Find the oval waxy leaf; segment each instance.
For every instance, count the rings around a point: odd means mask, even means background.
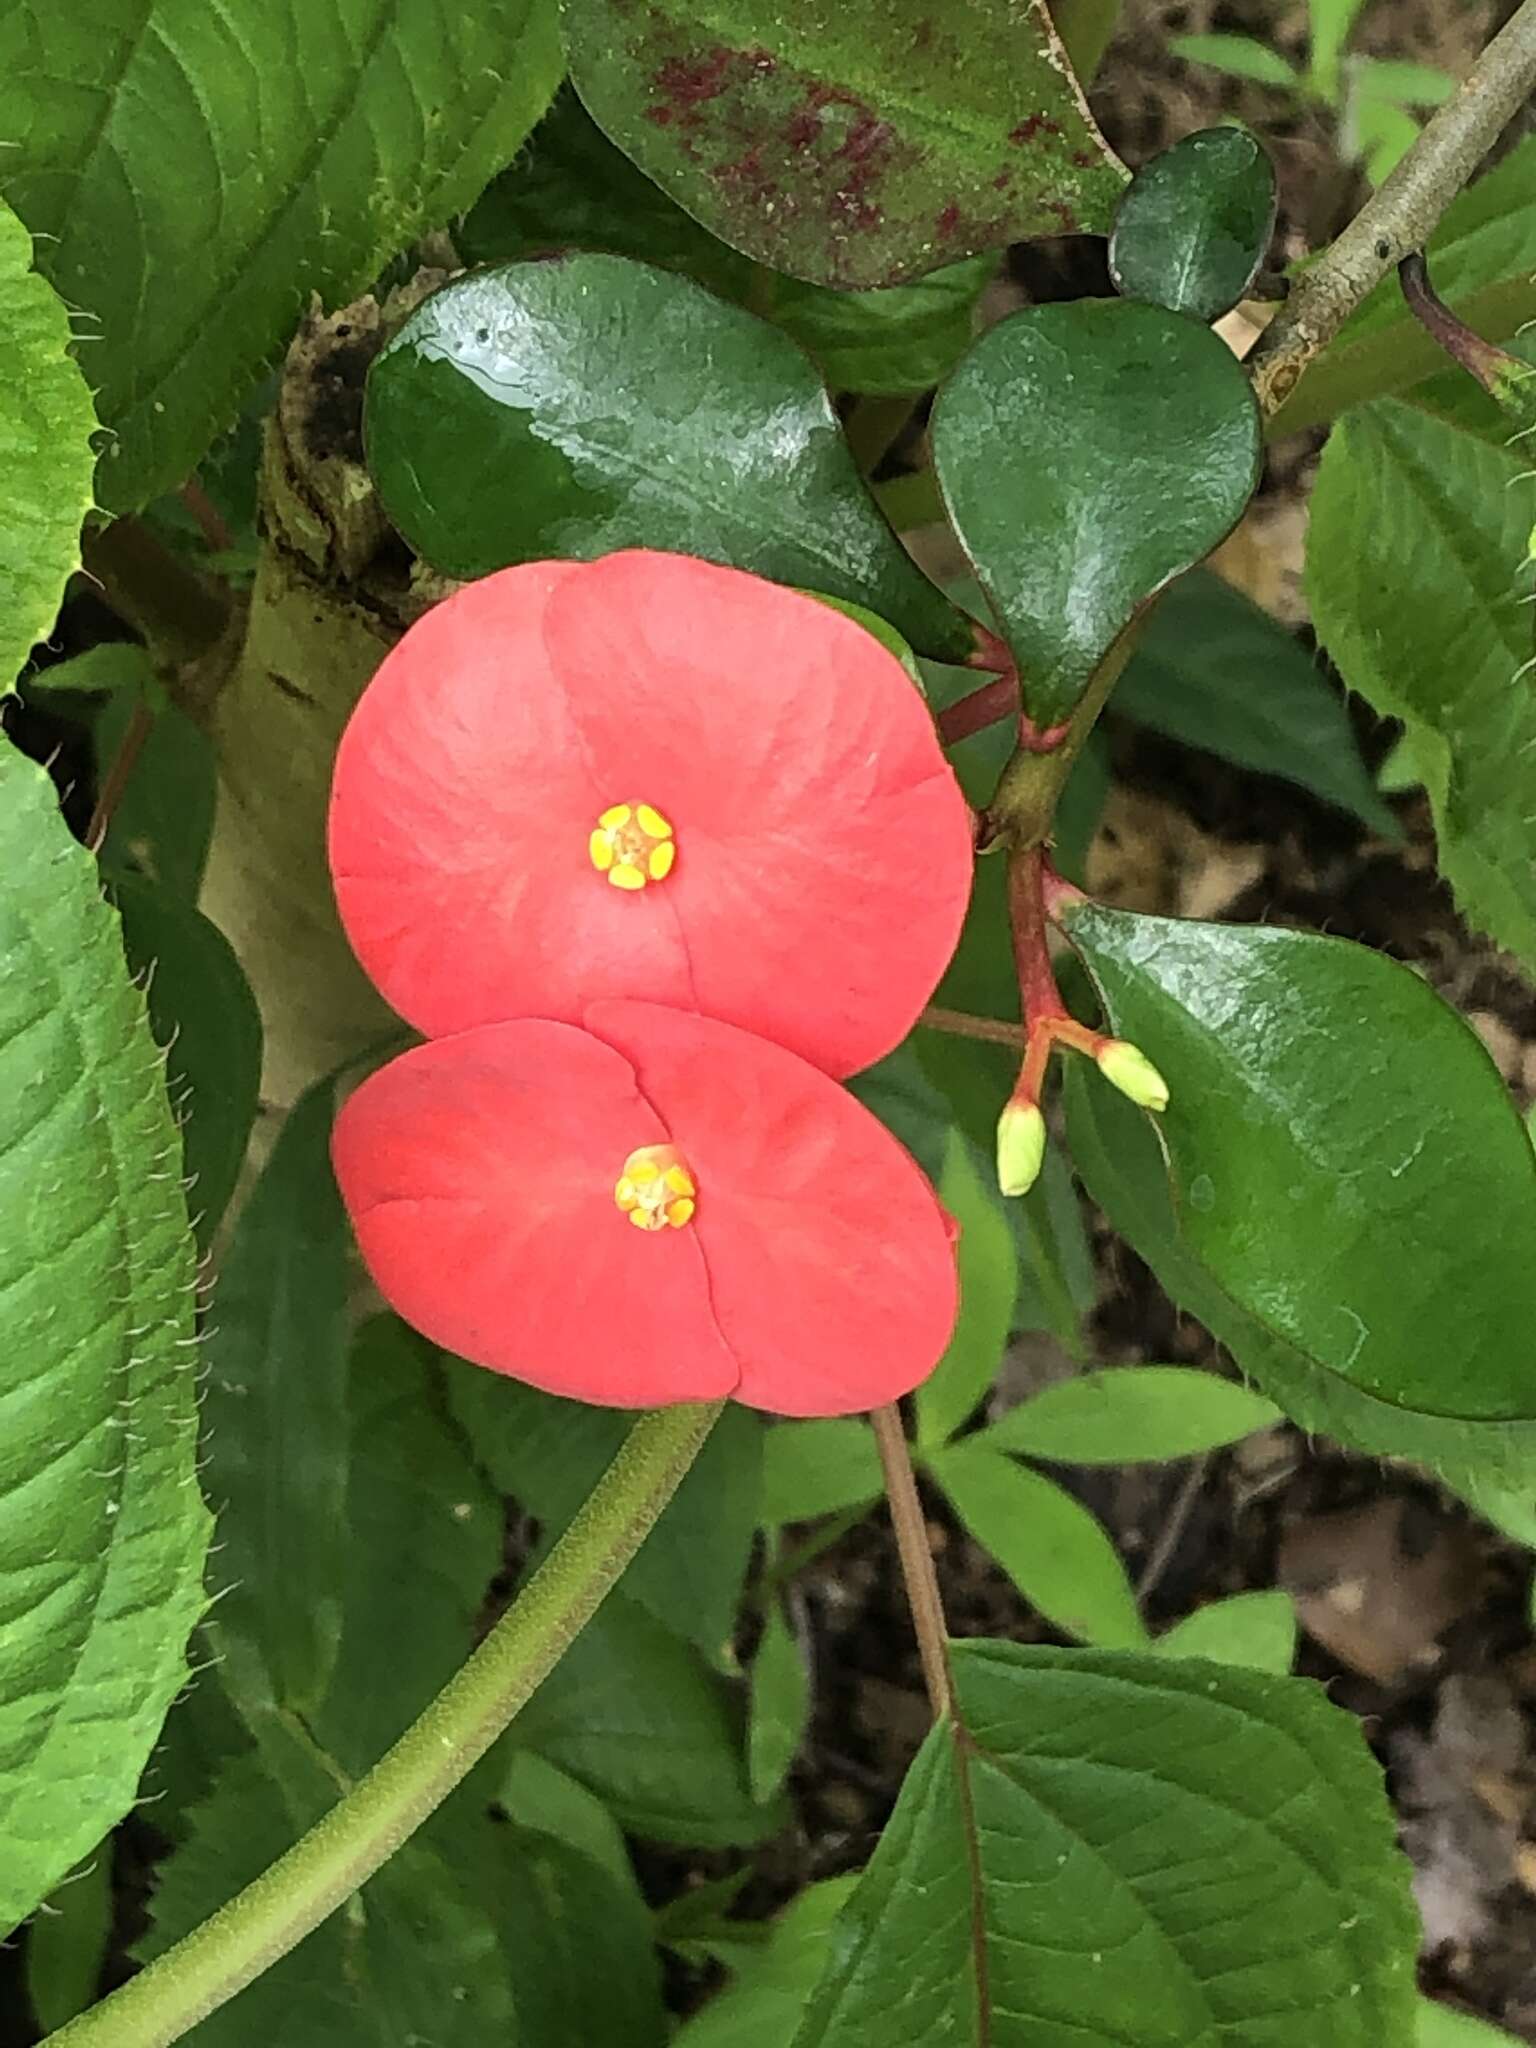
[[[1137,173],[1120,202],[1108,252],[1112,276],[1120,293],[1210,321],[1230,309],[1245,294],[1265,256],[1276,218],[1277,191],[1273,164],[1259,140],[1242,128],[1226,125],[1195,132],[1152,158]]]
[[[1131,301],[1087,301],[1028,308],[991,329],[963,359],[938,399],[931,428],[936,466],[950,515],[1019,665],[1026,709],[1038,727],[1050,728],[1068,717],[1107,651],[1140,604],[1212,550],[1234,526],[1258,482],[1261,426],[1242,368],[1217,336],[1182,315]]]
[[[93,500],[95,414],[84,375],[68,353],[71,336],[68,314],[58,294],[32,270],[33,244],[24,226],[8,208],[0,204],[0,443],[6,459],[6,490],[0,506],[0,697],[8,692],[33,646],[52,630],[68,577],[78,565],[81,526]]]
[[[0,1932],[12,1928],[127,1811],[169,1705],[187,1679],[186,1641],[203,1605],[201,1574],[210,1523],[197,1489],[193,1247],[163,1069],[91,858],[70,839],[45,772],[0,740],[0,1636],[0,1816]]]
[[[412,315],[372,368],[364,418],[368,459],[388,514],[408,541],[437,568],[464,580],[544,556],[589,559],[636,545],[692,555],[864,606],[892,624],[919,653],[962,657],[972,642],[969,624],[909,560],[861,483],[826,390],[809,359],[786,335],[684,278],[619,256],[585,252],[473,274],[434,293]]]
[[[1361,946],[1308,933],[1141,916],[1082,904],[1063,918],[1102,993],[1110,1028],[1147,1049],[1169,1084],[1170,1105],[1159,1119],[1183,1238],[1226,1293],[1275,1335],[1355,1388],[1386,1404],[1454,1420],[1513,1421],[1536,1418],[1536,1158],[1494,1064],[1468,1025],[1410,970]]]
[[[724,242],[790,275],[844,288],[887,285],[1029,236],[1104,232],[1125,173],[1097,130],[1041,0],[815,0],[768,11],[733,0],[655,0],[637,15],[629,0],[564,0],[562,11],[572,76],[592,116],[642,170]]]
[[[969,1740],[958,1745],[947,1722],[934,1728],[911,1770],[876,1853],[829,1942],[829,1962],[793,2048],[884,2048],[895,2041],[986,2048],[1285,2048],[1303,2040],[1360,2048],[1410,2039],[1417,1921],[1381,1780],[1355,1722],[1311,1684],[1198,1660],[971,1640],[951,1646],[957,1697]]]

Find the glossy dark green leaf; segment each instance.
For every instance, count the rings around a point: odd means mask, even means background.
[[[1103,232],[1124,175],[1088,114],[1041,0],[970,0],[945,10],[910,0],[808,0],[769,14],[725,0],[659,0],[637,22],[624,0],[564,0],[563,15],[573,78],[592,115],[638,165],[722,240],[789,275],[844,288],[888,285],[1032,235]],[[914,91],[914,77],[936,82],[933,91]]]
[[[253,995],[232,949],[217,927],[166,886],[128,875],[113,882],[112,895],[121,915],[128,964],[146,989],[150,1024],[157,1043],[167,1051],[167,1077],[180,1128],[189,1199],[200,1248],[207,1252],[235,1187],[258,1106],[262,1048],[261,1026]]]
[[[682,277],[614,255],[584,253],[470,275],[437,291],[410,317],[369,373],[365,423],[369,463],[390,516],[411,544],[441,571],[466,578],[543,555],[588,558],[634,544],[690,553],[861,604],[890,622],[922,654],[964,653],[970,629],[908,559],[861,484],[825,388],[802,350],[777,330]]]
[[[770,1527],[813,1519],[876,1501],[884,1490],[880,1462],[869,1424],[859,1416],[776,1422],[765,1430],[762,1508],[763,1522]]]
[[[604,1800],[627,1831],[656,1840],[712,1848],[757,1841],[782,1825],[783,1813],[751,1800],[735,1720],[726,1689],[693,1648],[620,1590],[608,1596],[596,1619],[583,1630],[513,1725],[512,1741],[535,1749]]]
[[[201,1582],[210,1526],[196,1480],[195,1256],[163,1068],[92,858],[68,834],[48,775],[0,736],[0,1411],[0,1894],[0,1931],[9,1932],[126,1813],[170,1703],[187,1679],[186,1642],[206,1601]]]
[[[1213,549],[1236,523],[1258,479],[1260,445],[1258,414],[1242,368],[1216,335],[1182,315],[1132,301],[1084,301],[1027,308],[991,329],[965,357],[938,398],[932,428],[935,463],[951,517],[1020,667],[1026,707],[1038,726],[1051,727],[1069,715],[1110,646],[1141,603]]]
[[[1203,321],[1214,320],[1242,299],[1265,257],[1274,225],[1277,197],[1273,166],[1262,144],[1249,131],[1233,126],[1219,126],[1190,134],[1143,165],[1120,201],[1108,254],[1116,288],[1126,296],[1160,304]]]
[[[1335,2048],[1378,2048],[1410,2038],[1417,1920],[1380,1776],[1353,1718],[1329,1705],[1319,1687],[1224,1666],[1135,1655],[964,1641],[952,1650],[960,1707],[972,1740],[961,1749],[942,1723],[924,1745],[868,1870],[835,1932],[828,1967],[794,2048],[883,2048],[895,2041],[977,2048],[1289,2048],[1308,2038]],[[985,1943],[987,1991],[980,1995],[972,1953],[973,1913]],[[974,1816],[979,1899],[969,1876],[968,1813]]]
[[[1169,589],[1147,618],[1131,660],[1111,699],[1114,712],[1248,769],[1281,777],[1348,811],[1383,836],[1400,836],[1396,818],[1380,796],[1362,759],[1340,696],[1312,655],[1258,605],[1211,572],[1196,570]]]
[[[1148,1640],[1123,1563],[1105,1530],[1092,1513],[1062,1487],[990,1446],[985,1432],[937,1452],[926,1461],[926,1469],[945,1492],[964,1527],[1006,1572],[1028,1604],[1055,1627],[1085,1642],[1111,1649],[1137,1648]]]
[[[625,1592],[669,1629],[718,1659],[730,1640],[760,1509],[763,1424],[756,1415],[734,1404],[727,1407],[669,1505],[625,1573]],[[616,1454],[631,1425],[630,1415],[558,1397],[448,1358],[446,1392],[451,1409],[494,1483],[540,1520],[548,1533],[569,1523]]]
[[[567,248],[604,250],[682,272],[784,329],[814,357],[830,389],[879,396],[917,392],[941,380],[972,339],[975,302],[996,261],[987,256],[948,266],[906,285],[863,291],[832,290],[765,268],[720,241],[677,205],[608,140],[569,88],[561,92],[518,162],[494,181],[455,233],[456,244],[470,263],[499,264]]]
[[[1496,1067],[1467,1024],[1410,970],[1363,947],[1309,933],[1145,917],[1085,904],[1070,912],[1067,929],[1103,993],[1110,1027],[1148,1051],[1169,1084],[1170,1105],[1160,1120],[1183,1237],[1224,1289],[1276,1334],[1352,1385],[1387,1403],[1458,1420],[1536,1418],[1536,1161]]]
[[[1522,601],[1533,587],[1528,551],[1536,510],[1528,444],[1501,427],[1493,440],[1393,399],[1353,409],[1329,437],[1313,497],[1307,552],[1307,589],[1317,631],[1347,683],[1384,714],[1403,718],[1434,809],[1438,861],[1468,918],[1536,968],[1536,810],[1529,797],[1536,756],[1536,700],[1528,681],[1536,651],[1536,607]],[[1370,521],[1371,548],[1359,546],[1362,519]]]
[[[1274,1405],[1240,1384],[1196,1368],[1151,1364],[1098,1369],[1053,1383],[1009,1411],[979,1439],[996,1448],[1066,1464],[1120,1464],[1193,1456],[1229,1444],[1280,1419]]]
[[[1432,1464],[1456,1462],[1508,1485],[1536,1486],[1536,1427],[1529,1423],[1462,1422],[1374,1398],[1276,1335],[1221,1288],[1182,1235],[1170,1195],[1166,1165],[1152,1121],[1107,1084],[1086,1061],[1076,1061],[1069,1066],[1065,1093],[1072,1158],[1089,1196],[1154,1273],[1177,1307],[1196,1318],[1229,1349],[1241,1370],[1302,1427],[1375,1455],[1401,1455]]]
[[[269,1692],[282,1707],[312,1712],[323,1699],[333,1665],[341,1616],[340,1560],[347,1479],[347,1300],[350,1236],[327,1156],[335,1093],[328,1079],[315,1085],[288,1115],[264,1172],[243,1209],[221,1268],[217,1312],[206,1340],[210,1367],[204,1398],[207,1444],[206,1484],[218,1514],[220,1599],[212,1617],[227,1680],[239,1705],[250,1688]]]

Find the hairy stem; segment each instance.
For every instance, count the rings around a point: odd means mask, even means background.
[[[1434,114],[1411,149],[1351,223],[1316,262],[1300,273],[1286,302],[1251,356],[1255,392],[1266,416],[1279,411],[1305,371],[1371,291],[1402,258],[1425,243],[1443,214],[1536,86],[1536,0],[1524,0],[1505,28],[1489,42],[1457,93]]]
[[[920,1653],[926,1688],[935,1718],[956,1715],[947,1645],[948,1631],[925,1522],[899,1407],[892,1404],[873,1410],[870,1418],[878,1447],[903,1577]]]
[[[422,1823],[486,1752],[593,1615],[659,1516],[703,1445],[722,1403],[676,1406],[642,1415],[592,1494],[513,1606],[426,1711],[353,1791],[262,1876],[124,1986],[49,2037],[49,2048],[167,2048],[278,1960],[349,1898]]]

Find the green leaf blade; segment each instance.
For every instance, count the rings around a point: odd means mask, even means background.
[[[638,23],[624,0],[564,0],[563,16],[573,78],[592,116],[641,169],[724,242],[789,275],[844,289],[890,285],[1030,235],[1101,232],[1124,177],[1095,126],[1041,0],[970,0],[952,15],[905,0],[810,0],[775,18],[737,0],[659,0]],[[945,81],[942,94],[913,91],[914,52],[925,77]]]
[[[20,1920],[125,1813],[169,1704],[186,1679],[185,1643],[203,1605],[201,1574],[210,1524],[196,1487],[194,1261],[174,1127],[141,993],[129,981],[116,920],[100,900],[93,862],[66,834],[44,771],[0,744],[0,1345],[4,1448],[0,1453],[0,1615],[7,1647],[0,1673],[0,1808],[6,1815],[6,1854],[0,1862],[0,1926]]]
[[[945,1353],[915,1396],[916,1442],[919,1453],[938,1448],[956,1432],[981,1400],[997,1375],[1011,1330],[1019,1285],[1019,1255],[1010,1222],[991,1182],[983,1178],[974,1150],[957,1134],[951,1134],[939,1188],[940,1199],[960,1227],[957,1254],[961,1294],[959,1314]]]
[[[936,1728],[912,1770],[886,1834],[840,1923],[829,1966],[794,2048],[871,2048],[895,2039],[948,2040],[967,2048],[1212,2048],[1240,2038],[1247,2048],[1288,2048],[1309,2035],[1338,2048],[1376,2048],[1411,2034],[1416,1917],[1379,1774],[1354,1724],[1311,1686],[1229,1666],[969,1641],[951,1652],[968,1744]],[[989,2009],[984,2026],[977,2013],[966,1839],[966,1805],[974,1812]]]
[[[445,573],[468,579],[519,561],[555,555],[586,559],[630,545],[663,548],[717,561],[864,606],[888,621],[921,653],[962,655],[970,643],[970,627],[906,557],[859,480],[825,388],[807,358],[785,335],[683,278],[614,255],[586,253],[505,267],[444,286],[421,305],[379,357],[369,376],[365,421],[369,463],[391,518],[414,547]]]
[[[1154,157],[1138,171],[1120,202],[1109,250],[1111,274],[1122,295],[1154,302],[1202,321],[1214,320],[1242,299],[1264,259],[1275,223],[1277,190],[1272,161],[1256,137],[1233,125],[1196,131]]]
[[[1067,924],[1104,997],[1112,1029],[1152,1051],[1172,1096],[1160,1121],[1183,1238],[1228,1294],[1276,1335],[1352,1387],[1390,1406],[1453,1420],[1522,1422],[1536,1418],[1536,1378],[1529,1356],[1536,1326],[1536,1161],[1496,1068],[1466,1023],[1409,970],[1360,946],[1307,933],[1257,927],[1220,927],[1081,906]]]
[[[1235,525],[1258,479],[1260,441],[1257,411],[1243,370],[1215,335],[1184,316],[1134,301],[1087,301],[1028,308],[990,329],[961,362],[936,403],[932,430],[935,462],[950,515],[1020,667],[1025,706],[1038,727],[1052,728],[1070,715],[1103,658],[1140,604],[1212,550]]]
[[[552,95],[562,69],[552,0],[499,0],[446,17],[432,0],[237,0],[217,10],[190,11],[171,0],[92,10],[89,28],[29,0],[0,19],[0,127],[9,139],[0,184],[44,250],[49,276],[95,323],[88,360],[104,423],[114,431],[97,487],[109,510],[132,510],[184,480],[263,366],[285,345],[307,292],[344,304],[416,235],[461,211],[515,150]]]
[[[1008,1412],[984,1433],[984,1442],[997,1449],[1070,1464],[1118,1464],[1198,1455],[1235,1441],[1280,1419],[1272,1403],[1242,1385],[1194,1368],[1151,1364],[1093,1370],[1052,1384]]]
[[[0,205],[0,449],[5,461],[6,489],[0,504],[0,614],[5,636],[0,643],[0,698],[7,694],[33,646],[51,632],[70,574],[78,567],[81,526],[93,503],[95,414],[86,380],[68,352],[72,334],[64,305],[42,277],[34,273],[32,239],[10,208]]]
[[[1536,767],[1536,699],[1520,674],[1536,653],[1532,606],[1520,603],[1530,580],[1521,574],[1536,513],[1536,496],[1523,443],[1484,440],[1391,399],[1353,410],[1329,438],[1314,494],[1307,555],[1307,590],[1317,629],[1347,683],[1382,712],[1404,719],[1428,779],[1442,867],[1469,919],[1536,967],[1536,826],[1527,796]],[[1356,542],[1362,517],[1371,523],[1369,562]]]

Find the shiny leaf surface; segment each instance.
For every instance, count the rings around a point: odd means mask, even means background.
[[[1183,1238],[1229,1294],[1285,1341],[1375,1399],[1450,1418],[1515,1420],[1536,1416],[1536,1161],[1496,1068],[1472,1030],[1414,974],[1386,957],[1346,942],[1290,930],[1209,925],[1080,906],[1067,916],[1068,931],[1102,992],[1111,1029],[1151,1051],[1172,1098],[1160,1121]]]
[[[1277,197],[1273,164],[1258,138],[1235,126],[1218,126],[1188,135],[1144,164],[1121,199],[1109,247],[1111,273],[1121,294],[1163,305],[1203,321],[1213,320],[1242,299],[1265,256],[1274,225]]]
[[[951,517],[1020,667],[1026,709],[1041,728],[1068,717],[1106,652],[1141,603],[1213,549],[1237,521],[1258,479],[1260,425],[1247,380],[1231,353],[1207,328],[1163,308],[1126,301],[1085,301],[1028,308],[989,330],[962,361],[937,401],[932,428],[935,462]]]
[[[515,562],[554,556],[586,559],[634,545],[689,553],[863,605],[888,621],[921,653],[962,652],[970,629],[908,559],[861,484],[826,391],[807,358],[784,334],[679,276],[615,256],[587,253],[475,274],[435,292],[406,322],[369,374],[365,426],[369,463],[390,516],[411,544],[440,570],[467,579]]]
[[[966,2048],[1290,2048],[1304,2038],[1336,2048],[1378,2048],[1410,2036],[1417,1921],[1380,1776],[1355,1723],[1311,1685],[1210,1663],[973,1641],[952,1649],[959,1702],[972,1742],[961,1749],[942,1723],[925,1743],[870,1865],[838,1927],[827,1970],[794,2048],[885,2048],[893,2041],[945,2042]],[[973,1908],[985,1943],[987,1989],[980,1993],[972,1953]],[[980,1896],[969,1878],[967,1808],[973,1814]]]
[[[1041,0],[961,0],[942,10],[911,0],[808,0],[770,14],[737,0],[657,0],[637,20],[625,0],[564,0],[563,16],[573,78],[591,114],[642,170],[723,241],[788,274],[843,288],[887,285],[1031,235],[1103,232],[1124,174],[1093,125]],[[940,89],[914,92],[914,65]]]

